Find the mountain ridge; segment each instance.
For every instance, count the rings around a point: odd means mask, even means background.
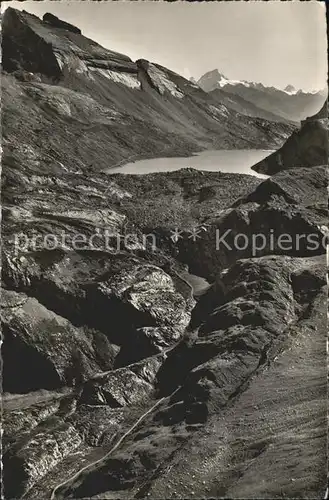
[[[291,84],[287,84],[285,88],[281,88],[273,86],[266,85],[260,82],[257,82],[245,80],[239,80],[231,79],[226,76],[217,69],[209,71],[205,73],[197,80],[192,77],[191,80],[195,81],[202,88],[207,92],[215,89],[218,84],[219,87],[223,87],[227,85],[235,85],[244,84],[248,87],[252,87],[262,89],[270,89],[289,94],[293,94],[300,93],[312,95],[325,92],[325,88],[316,90],[307,90],[297,89]]]
[[[229,93],[232,101],[237,100],[236,109],[244,110],[245,114],[254,112],[250,105],[255,106],[260,109],[259,113],[269,113],[275,116],[277,120],[284,120],[291,122],[298,123],[307,116],[315,113],[323,103],[326,97],[326,90],[310,92],[305,92],[300,89],[296,90],[292,85],[287,85],[285,89],[280,89],[273,87],[268,87],[260,83],[250,82],[242,80],[230,80],[216,69],[205,73],[197,82],[200,87],[207,92],[212,95],[221,90]],[[245,106],[237,107],[242,98],[245,102]]]

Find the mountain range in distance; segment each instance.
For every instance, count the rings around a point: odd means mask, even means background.
[[[299,122],[312,115],[321,107],[326,97],[327,93],[325,89],[318,91],[307,92],[300,89],[298,90],[292,85],[287,85],[284,89],[280,89],[273,87],[268,87],[260,83],[251,82],[243,80],[234,80],[230,79],[215,69],[204,74],[198,81],[191,79],[192,82],[198,85],[205,91],[212,95],[212,97],[228,107],[248,116],[255,116],[270,120],[278,121]]]

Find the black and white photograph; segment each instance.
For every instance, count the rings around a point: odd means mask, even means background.
[[[1,2],[1,369],[2,373],[1,498],[5,500],[256,499],[328,499],[328,362],[327,357],[328,303],[327,268],[328,230],[328,3],[320,0],[180,1],[15,0]]]

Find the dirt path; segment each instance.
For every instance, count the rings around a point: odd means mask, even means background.
[[[159,406],[160,406],[162,402],[174,396],[181,388],[179,385],[169,396],[164,397],[160,399],[149,409],[142,415],[136,421],[117,442],[105,455],[93,462],[85,466],[80,469],[73,475],[63,481],[54,487],[51,493],[50,500],[56,500],[56,492],[61,488],[70,482],[78,478],[83,472],[96,465],[104,461],[117,450],[127,437],[137,428],[140,423]]]
[[[128,430],[117,442],[104,456],[97,460],[85,466],[79,470],[73,475],[63,481],[59,484],[55,486],[51,493],[50,500],[54,500],[56,497],[56,493],[60,488],[64,486],[71,481],[73,481],[79,477],[81,473],[90,468],[100,463],[108,458],[113,452],[117,450],[122,443],[136,428],[146,417],[148,415],[160,405],[165,398],[161,398],[132,425]]]

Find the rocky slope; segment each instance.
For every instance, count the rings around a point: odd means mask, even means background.
[[[314,115],[305,119],[302,123],[300,129],[292,134],[282,147],[260,162],[254,165],[253,169],[258,172],[271,175],[286,169],[304,166],[310,167],[327,164],[329,152],[328,145],[328,102],[326,101],[320,110]]]
[[[287,498],[320,496],[325,488],[326,471],[325,446],[326,421],[325,318],[326,288],[324,271],[325,257],[311,258],[266,257],[261,259],[240,260],[223,276],[205,298],[211,307],[208,311],[201,305],[196,308],[194,320],[199,332],[195,338],[174,348],[166,358],[160,355],[92,378],[72,394],[54,393],[42,402],[16,400],[5,413],[9,418],[6,424],[4,464],[7,498],[46,498],[53,494],[52,498],[158,498],[207,497],[254,498],[256,494],[263,498],[279,497],[283,494]],[[129,431],[117,449],[112,446]],[[222,280],[226,286],[226,295],[222,294]]]
[[[293,130],[291,126],[245,117],[228,109],[214,100],[194,84],[165,68],[144,60],[134,62],[127,56],[105,49],[72,28],[68,29],[48,18],[43,21],[32,15],[9,8],[5,12],[2,25],[3,45],[3,139],[5,147],[5,160],[14,165],[16,152],[23,148],[34,163],[31,171],[38,171],[36,164],[47,164],[47,171],[60,172],[96,172],[132,158],[187,155],[208,148],[273,148],[281,145]],[[19,114],[21,126],[19,137],[13,129]]]
[[[247,116],[257,117],[276,122],[280,122],[295,123],[293,119],[289,120],[287,117],[283,117],[273,111],[269,111],[259,106],[254,102],[247,99],[239,95],[234,93],[234,91],[230,92],[226,87],[224,88],[217,88],[211,91],[210,94],[212,98],[223,104],[227,107]]]
[[[223,103],[241,113],[251,116],[257,116],[268,119],[273,119],[277,121],[285,120],[295,122],[299,122],[304,119],[309,115],[313,115],[321,106],[327,95],[325,91],[310,93],[300,91],[292,91],[293,86],[287,86],[285,90],[280,90],[274,87],[267,87],[259,83],[243,81],[237,81],[228,79],[217,70],[207,72],[197,82],[199,86],[213,97],[219,100],[223,99]]]
[[[135,64],[84,39],[75,28],[49,15],[43,23],[28,15],[9,10],[4,41],[4,55],[9,73],[3,77],[3,150],[2,201],[3,205],[1,318],[3,337],[3,472],[5,499],[66,498],[296,498],[322,498],[326,485],[326,322],[327,298],[325,250],[327,231],[327,173],[323,163],[282,171],[265,181],[250,176],[190,170],[141,176],[100,174],[104,165],[124,158],[133,146],[122,143],[123,133],[130,133],[130,143],[145,134],[150,108],[138,119],[143,92],[159,103],[165,97],[168,110],[177,105],[178,97],[151,91],[146,77],[143,91],[130,89],[117,82],[102,83],[95,68],[126,75]],[[229,245],[239,233],[266,235],[263,248],[219,245],[217,237],[230,228]],[[187,279],[188,270],[209,280],[211,286],[197,301]],[[108,132],[113,115],[108,95],[122,113],[129,100],[131,108]],[[164,134],[168,115],[162,115],[162,128],[149,134],[143,143],[158,151],[153,134]],[[278,237],[285,232],[293,238],[292,248],[279,244]],[[78,72],[82,60],[96,80]],[[66,61],[53,81],[58,56]],[[38,47],[40,52],[29,51],[26,40]],[[145,76],[151,67],[143,61]],[[91,89],[103,89],[92,98]],[[85,138],[77,143],[77,138],[83,130]]]

